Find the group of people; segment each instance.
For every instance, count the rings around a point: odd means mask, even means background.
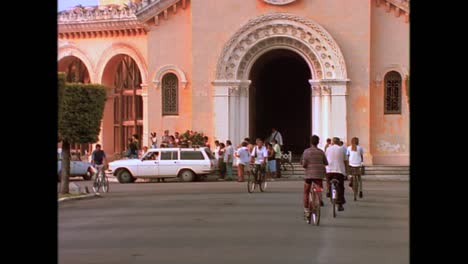
[[[265,170],[267,179],[271,181],[281,177],[280,165],[281,159],[281,146],[277,139],[279,132],[274,131],[274,137],[270,137],[270,142],[264,142],[262,138],[257,138],[254,145],[249,138],[244,138],[244,141],[234,150],[231,140],[227,140],[224,142],[215,141],[214,155],[217,162],[220,175],[220,179],[230,181],[234,180],[232,173],[232,168],[235,158],[238,158],[237,182],[243,182],[250,173],[250,164],[254,164],[259,165],[261,170]]]
[[[330,198],[330,182],[333,178],[338,180],[337,191],[337,197],[338,211],[344,211],[343,206],[346,202],[344,194],[345,194],[344,182],[348,174],[352,176],[355,175],[360,179],[361,173],[361,168],[363,165],[363,150],[359,143],[359,139],[356,137],[352,138],[350,147],[345,147],[343,143],[337,136],[332,139],[327,139],[327,143],[324,148],[325,152],[318,147],[320,138],[314,134],[310,139],[311,147],[305,150],[301,159],[301,163],[305,170],[304,181],[304,193],[303,197],[304,213],[309,214],[308,210],[309,194],[312,182],[323,188],[322,182],[325,177],[327,184],[327,189],[326,196]],[[359,197],[361,198],[364,196],[360,190]],[[352,177],[350,180],[350,186],[352,186]],[[323,206],[323,201],[320,205]]]
[[[185,147],[186,142],[180,136],[179,132],[175,132],[173,136],[169,134],[169,130],[165,130],[164,134],[161,138],[160,144],[158,144],[157,132],[150,132],[150,138],[151,148],[160,148]],[[141,146],[138,134],[133,134],[131,138],[128,139],[127,150],[125,151],[123,156],[131,159],[140,157],[147,152],[148,148],[147,146],[139,147]],[[207,136],[204,136],[201,146],[210,148],[210,144],[208,143],[209,139]],[[191,135],[196,132],[190,131],[192,130],[187,130],[186,134]]]

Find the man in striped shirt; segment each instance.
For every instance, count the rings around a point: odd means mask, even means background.
[[[322,180],[326,177],[326,165],[328,165],[328,162],[324,152],[320,149],[317,146],[319,142],[319,137],[314,134],[311,138],[311,147],[305,150],[302,156],[301,163],[305,170],[304,183],[304,193],[303,197],[304,209],[304,213],[308,215],[308,204],[309,200],[308,198],[312,182],[319,186],[323,188]],[[320,204],[323,206],[323,202],[321,198]]]

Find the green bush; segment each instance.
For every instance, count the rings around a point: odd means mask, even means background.
[[[59,121],[58,126],[61,139],[69,142],[78,143],[93,143],[97,141],[100,130],[100,126],[103,115],[104,108],[106,97],[106,90],[104,86],[97,84],[66,83],[61,101],[59,113]]]

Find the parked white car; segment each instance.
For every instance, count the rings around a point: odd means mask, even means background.
[[[162,148],[150,149],[139,159],[125,159],[114,161],[109,163],[109,168],[105,173],[115,175],[120,183],[132,183],[138,178],[173,178],[177,177],[184,181],[194,181],[195,179],[214,172],[215,168],[215,161],[214,157],[208,148],[200,147],[202,148]]]
[[[90,162],[84,161],[81,160],[79,152],[71,152],[70,163],[70,176],[73,177],[79,176],[83,177],[84,180],[91,180],[92,176],[92,165]],[[62,158],[62,153],[61,149],[58,149],[57,156],[57,160],[58,164],[57,167],[58,181],[60,182],[61,178]]]

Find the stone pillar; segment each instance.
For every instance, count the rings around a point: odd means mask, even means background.
[[[311,85],[311,94],[312,118],[311,122],[312,130],[312,135],[316,135],[320,137],[321,139],[319,144],[319,148],[320,147],[325,144],[322,142],[326,139],[322,139],[321,111],[322,106],[321,103],[321,87],[315,83],[314,82],[313,80],[308,80]]]
[[[249,136],[249,87],[251,82],[250,80],[246,82],[245,82],[240,85],[239,96],[239,133],[238,138],[235,139],[236,143],[233,142],[233,144],[238,144],[243,141],[244,138]]]
[[[142,147],[144,146],[148,146],[149,148],[149,119],[148,114],[149,112],[148,107],[149,109],[148,98],[148,84],[141,84],[142,89],[141,93],[143,106],[143,130],[141,142],[142,142]]]
[[[332,124],[331,131],[332,136],[336,136],[340,138],[345,143],[347,139],[347,91],[346,82],[334,82],[329,85],[331,93],[331,116]]]
[[[229,89],[229,136],[225,139],[230,139],[234,147],[235,146],[236,146],[238,135],[239,137],[239,130],[240,102],[240,87],[238,86],[231,86]]]
[[[248,113],[247,109],[241,109],[241,100],[243,105],[248,105],[248,99],[243,98],[246,96],[241,96],[242,91],[251,81],[225,80],[217,80],[212,82],[214,89],[214,100],[213,104],[214,118],[214,140],[224,141],[230,139],[235,147],[240,142],[242,135],[247,132],[242,131],[245,127],[241,128],[241,124],[245,121],[248,122]]]
[[[322,100],[322,124],[322,138],[325,138],[324,139],[333,137],[332,132],[330,129],[333,122],[331,112],[331,91],[330,87],[325,85],[321,85],[320,88],[321,88]]]

